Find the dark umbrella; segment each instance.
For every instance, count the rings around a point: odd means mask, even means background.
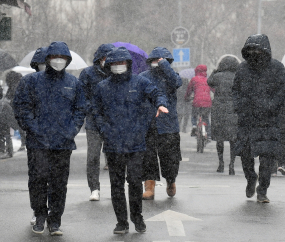
[[[4,50],[0,49],[0,71],[4,71],[14,67],[18,65],[17,63],[12,56],[5,52]]]
[[[116,43],[111,43],[116,47],[125,47],[130,53],[132,57],[133,62],[132,65],[132,70],[134,74],[138,74],[148,69],[148,64],[147,66],[146,61],[148,57],[147,53],[141,49],[137,46],[129,43],[123,42],[114,42]]]

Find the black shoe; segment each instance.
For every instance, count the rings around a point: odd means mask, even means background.
[[[195,127],[193,127],[191,133],[191,137],[197,136],[197,133],[196,135],[197,131],[197,128]]]
[[[62,236],[63,234],[64,233],[60,230],[59,225],[54,223],[55,224],[48,224],[48,228],[51,236]]]
[[[266,197],[268,196],[264,195],[258,194],[257,197],[257,201],[261,203],[270,203],[270,200]]]
[[[255,193],[256,189],[257,177],[254,181],[248,182],[248,183],[246,187],[246,196],[249,198],[253,197]]]
[[[1,155],[0,158],[1,159],[5,159],[13,157],[13,154],[7,153],[5,153]]]
[[[35,225],[32,226],[32,231],[37,234],[41,234],[44,233],[44,229],[45,219],[44,217],[37,217],[36,220]]]
[[[129,232],[129,225],[127,224],[122,224],[118,223],[117,222],[116,227],[113,231],[114,234],[124,234]]]
[[[224,172],[224,165],[220,164],[219,165],[217,171],[217,172],[222,173]]]
[[[141,219],[141,220],[136,222],[135,225],[135,230],[138,232],[143,233],[141,232],[146,232],[146,224],[145,224],[143,219]]]
[[[284,166],[278,167],[277,171],[278,169],[279,173],[280,171],[282,175],[285,175],[285,167]]]

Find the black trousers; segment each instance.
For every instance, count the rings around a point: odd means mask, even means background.
[[[100,170],[100,154],[102,146],[103,141],[98,131],[94,130],[91,130],[87,129],[86,132],[88,148],[87,153],[87,177],[88,185],[91,191],[91,192],[95,190],[100,190],[100,184],[99,180]]]
[[[70,150],[51,150],[29,149],[27,150],[28,160],[28,171],[29,179],[28,183],[31,207],[34,211],[36,217],[43,217],[47,218],[47,222],[51,224],[55,223],[56,224],[61,225],[61,217],[64,211],[66,198],[68,177],[69,177],[70,158],[72,151]],[[49,189],[50,197],[49,206],[50,212],[48,215],[47,199]]]
[[[152,126],[148,131],[146,138],[146,144],[147,148],[144,156],[143,165],[143,180],[153,180],[160,181],[159,163],[160,163],[161,175],[170,183],[174,183],[178,174],[179,166],[181,159],[182,161],[180,146],[180,137],[179,133],[163,134],[158,134],[157,128]],[[157,161],[159,156],[159,162]]]
[[[125,192],[125,175],[127,170],[127,181],[129,184],[129,196],[130,218],[134,222],[142,217],[142,196],[143,192],[142,183],[142,172],[143,152],[138,152],[136,153],[126,153],[122,154],[116,153],[106,153],[109,168],[109,172],[111,187],[111,197],[113,206],[117,219],[118,223],[123,224],[127,224],[128,217],[127,214],[127,206]]]
[[[257,193],[262,195],[266,195],[268,187],[270,186],[271,173],[272,169],[276,160],[276,157],[273,155],[267,154],[269,155],[260,155],[259,158],[260,163],[259,170],[259,175],[258,177],[259,185],[257,188]],[[252,183],[257,177],[257,175],[254,169],[254,158],[251,157],[251,151],[250,153],[251,148],[248,142],[247,144],[241,155],[241,158],[243,170],[248,183]]]

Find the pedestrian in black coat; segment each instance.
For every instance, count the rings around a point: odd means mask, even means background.
[[[266,203],[270,202],[266,195],[270,182],[272,166],[280,153],[280,130],[279,125],[280,111],[284,103],[285,91],[284,93],[285,83],[285,69],[283,64],[271,57],[271,49],[268,37],[263,34],[249,36],[242,50],[242,55],[245,61],[239,65],[234,81],[233,89],[234,107],[238,117],[238,129],[237,140],[235,148],[236,155],[241,156],[243,170],[247,179],[246,196],[250,198],[255,194],[255,189],[257,192],[257,198],[258,202]],[[260,165],[259,168],[259,176],[255,173],[254,166],[254,157],[259,156]],[[260,185],[256,188],[257,177]]]
[[[225,56],[220,62],[217,69],[213,71],[207,81],[208,85],[212,88],[215,89],[214,98],[211,111],[211,118],[212,140],[217,141],[216,145],[219,161],[219,166],[216,172],[224,172],[224,162],[223,157],[224,145],[224,141],[229,141],[231,150],[230,155],[231,155],[229,169],[229,175],[235,175],[234,166],[235,157],[233,149],[236,138],[237,132],[237,114],[234,113],[232,93],[232,89],[235,73],[239,64],[239,60],[232,56]]]

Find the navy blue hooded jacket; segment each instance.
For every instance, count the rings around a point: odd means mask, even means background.
[[[93,66],[88,67],[83,70],[82,71],[79,77],[83,90],[84,91],[88,109],[88,112],[86,118],[86,124],[85,129],[97,130],[94,118],[90,111],[90,102],[95,92],[96,87],[99,82],[107,78],[109,75],[106,70],[101,68],[100,64],[100,60],[107,55],[107,53],[111,51],[115,46],[111,44],[101,44],[97,50],[94,55]]]
[[[46,55],[47,55],[47,51],[48,47],[41,47],[39,48],[38,48],[33,56],[33,57],[30,63],[31,68],[35,69],[38,73],[38,70],[39,72],[38,65],[41,64],[45,63]]]
[[[65,68],[61,71],[56,71],[49,65],[48,61],[46,61],[47,65],[45,72],[38,72],[31,75],[24,76],[17,88],[14,100],[14,110],[15,116],[21,128],[27,132],[27,148],[59,150],[70,149],[76,149],[74,138],[79,131],[84,121],[85,115],[85,98],[80,84],[77,78],[70,74],[65,72]],[[54,42],[48,47],[46,60],[49,60],[49,55],[62,55],[68,57],[68,61],[66,66],[70,63],[72,58],[67,45],[63,42]]]
[[[128,71],[122,74],[111,74],[110,77],[100,82],[97,86],[96,93],[92,102],[94,109],[94,114],[99,131],[103,134],[104,142],[103,152],[128,153],[144,151],[146,148],[145,139],[146,131],[146,121],[142,104],[149,98],[156,108],[163,106],[167,107],[166,99],[150,81],[143,77],[133,75],[131,69],[132,61],[131,56],[126,48],[122,47],[112,49],[108,54],[105,62],[106,68],[110,68],[110,63],[127,60],[128,64]]]
[[[173,61],[173,58],[171,54],[166,48],[160,47],[156,47],[150,54],[146,62],[150,65],[153,60],[161,58],[165,58],[158,63],[158,67],[153,68],[140,74],[140,76],[144,77],[150,80],[167,98],[168,104],[167,104],[169,112],[167,115],[163,113],[155,119],[157,129],[159,134],[168,133],[175,133],[179,132],[179,126],[177,112],[177,89],[182,85],[182,81],[178,74],[172,69],[170,65]],[[153,119],[156,113],[156,109],[148,102],[148,123],[150,123]]]

